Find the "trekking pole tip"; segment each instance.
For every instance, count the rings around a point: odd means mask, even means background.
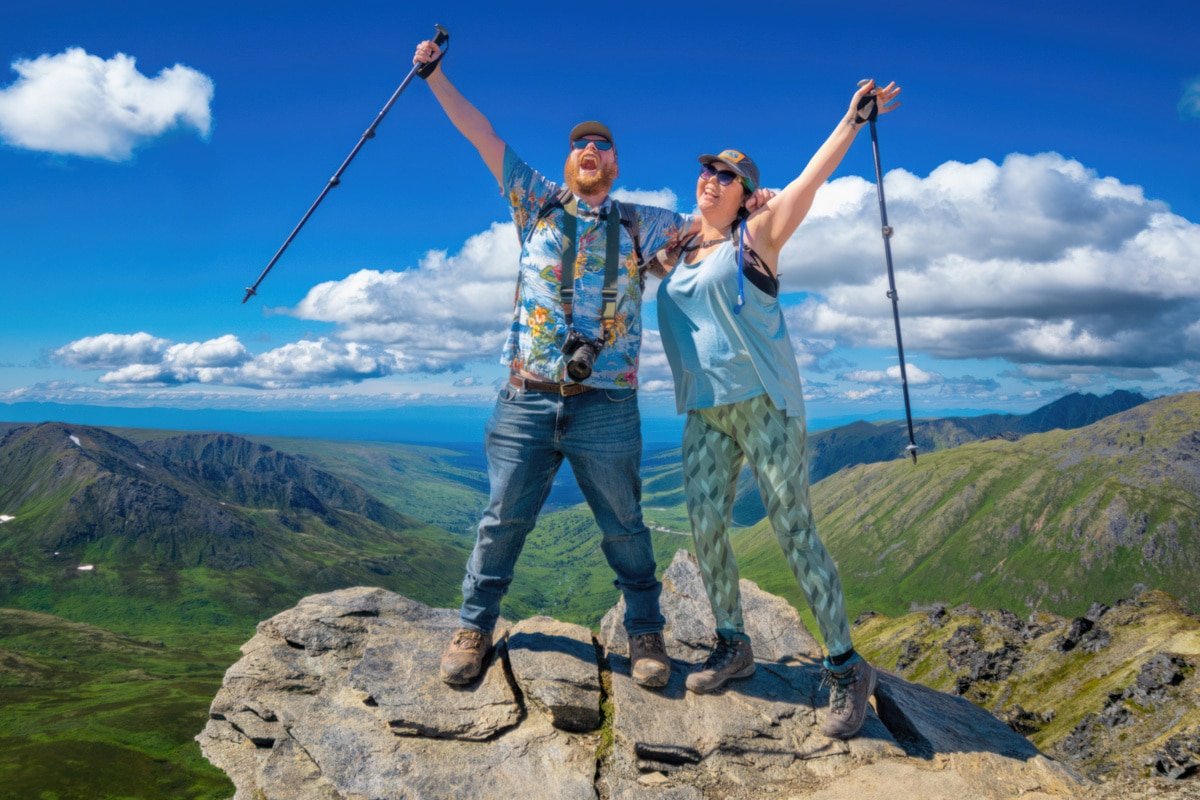
[[[915,444],[911,444],[906,447],[906,454],[910,456],[914,464],[918,463],[917,462],[917,454],[918,448]]]
[[[251,297],[256,295],[256,290],[252,287],[247,287],[245,296],[243,297],[242,304],[245,304]]]

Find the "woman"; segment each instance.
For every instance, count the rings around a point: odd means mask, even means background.
[[[745,458],[749,458],[777,538],[817,620],[826,647],[825,676],[831,687],[831,707],[822,729],[826,736],[850,739],[861,729],[876,682],[876,671],[854,651],[838,571],[815,529],[810,507],[804,411],[800,377],[780,306],[776,271],[780,250],[808,213],[816,193],[840,163],[866,118],[857,108],[873,98],[881,114],[895,109],[895,83],[879,89],[869,80],[854,94],[849,110],[800,175],[768,202],[763,210],[747,218],[744,201],[759,187],[759,170],[751,158],[735,150],[699,157],[702,168],[695,191],[702,229],[686,243],[658,291],[659,328],[674,377],[678,412],[687,414],[683,444],[685,493],[701,572],[717,624],[717,645],[701,669],[688,676],[687,689],[702,694],[754,673],[752,646],[743,625],[736,563],[727,537],[738,473]]]

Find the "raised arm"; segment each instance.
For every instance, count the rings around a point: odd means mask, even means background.
[[[439,61],[435,70],[427,77],[426,81],[448,117],[461,134],[473,144],[498,183],[503,184],[503,165],[506,143],[497,135],[488,119],[471,104],[446,77]],[[423,41],[416,47],[413,64],[425,64],[437,58],[441,50],[433,41]]]
[[[869,93],[875,92],[879,113],[887,113],[900,105],[894,99],[901,90],[893,83],[878,89],[872,79],[860,87],[851,100],[848,110],[832,133],[812,157],[803,171],[778,194],[769,201],[762,212],[751,217],[748,223],[753,246],[772,266],[776,265],[778,253],[809,212],[817,191],[833,173],[850,147],[863,123],[857,112],[859,101]]]

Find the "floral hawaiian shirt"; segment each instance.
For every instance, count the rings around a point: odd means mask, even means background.
[[[570,379],[565,377],[566,359],[560,351],[568,333],[559,291],[562,271],[564,209],[559,207],[539,218],[540,211],[561,191],[560,186],[544,177],[519,158],[510,147],[505,150],[503,187],[522,244],[517,292],[512,324],[500,362],[559,383]],[[619,250],[622,264],[618,275],[616,320],[585,384],[599,388],[636,388],[641,335],[642,282],[628,229],[621,225]],[[572,322],[577,331],[595,339],[601,336],[601,293],[603,286],[607,236],[606,214],[614,207],[610,197],[598,209],[578,200],[576,280]],[[638,216],[641,251],[648,255],[678,240],[691,226],[692,218],[656,207],[629,204]]]

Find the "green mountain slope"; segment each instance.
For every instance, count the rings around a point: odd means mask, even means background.
[[[1013,440],[1025,435],[1059,429],[1068,430],[1083,427],[1146,402],[1146,398],[1139,394],[1119,390],[1105,396],[1075,393],[1062,397],[1025,415],[991,414],[969,417],[951,417],[914,420],[914,438],[921,454],[950,448],[981,439],[1002,438]],[[809,439],[811,480],[815,483],[845,467],[894,460],[902,457],[908,442],[907,425],[902,422],[872,423],[857,422],[813,433]]]
[[[0,608],[0,798],[88,798],[227,798],[235,789],[226,776],[206,762],[191,738],[205,725],[207,707],[244,635],[196,628],[191,646],[175,646],[118,635],[95,627],[44,614]]]
[[[443,448],[419,445],[351,440],[329,440],[299,437],[276,437],[246,436],[247,440],[305,459],[315,466],[353,483],[394,510],[451,532],[474,537],[474,527],[486,503],[488,488],[486,467],[481,454],[473,456]],[[179,433],[142,429],[108,429],[137,443],[179,437]]]
[[[137,441],[88,426],[51,424],[6,427],[0,451],[0,607],[0,654],[0,798],[225,798],[233,791],[227,779],[205,762],[193,740],[223,674],[258,622],[312,593],[353,585],[378,585],[434,605],[456,606],[469,541],[398,511],[314,462],[248,440],[222,434],[164,435],[148,432]],[[411,497],[410,508],[437,501]]]
[[[1040,612],[1026,620],[1009,611],[980,611],[967,605],[889,618],[877,615],[860,621],[853,631],[857,646],[872,662],[932,688],[961,695],[996,714],[1050,755],[1097,777],[1138,779],[1152,774],[1181,778],[1200,771],[1200,679],[1195,676],[1200,660],[1200,619],[1163,592],[1149,591],[1115,605],[1093,604],[1085,616],[1067,619]]]
[[[1105,396],[1073,393],[1024,415],[999,414],[914,420],[914,435],[921,456],[984,439],[1016,440],[1026,435],[1060,429],[1067,430],[1079,428],[1146,402],[1146,398],[1136,393],[1117,391]],[[903,458],[909,441],[906,423],[893,421],[880,423],[858,422],[809,433],[808,439],[810,482],[814,484],[843,469],[857,465],[897,461]],[[671,521],[687,530],[680,466],[681,454],[677,448],[646,462],[643,469],[647,492],[656,493],[652,516],[666,524]],[[763,519],[766,513],[750,468],[746,466],[739,475],[732,518],[734,526],[749,527]],[[664,490],[668,487],[678,488],[676,495]]]
[[[125,632],[141,631],[180,616],[249,625],[312,592],[359,584],[379,585],[434,604],[454,604],[467,551],[460,538],[391,509],[355,485],[298,458],[228,435],[200,434],[136,443],[96,428],[48,423],[13,430],[0,441],[0,513],[11,518],[0,529],[0,605],[47,612]]]
[[[1152,401],[1078,430],[1029,435],[1017,441],[982,441],[922,456],[918,464],[898,461],[845,469],[813,486],[813,503],[821,534],[838,563],[851,612],[869,609],[897,615],[913,605],[970,603],[980,608],[1043,609],[1067,615],[1079,614],[1094,600],[1110,603],[1148,587],[1163,590],[1196,608],[1200,600],[1200,394],[1192,393]],[[785,589],[789,580],[766,522],[736,534],[736,545],[744,575],[770,590]]]

